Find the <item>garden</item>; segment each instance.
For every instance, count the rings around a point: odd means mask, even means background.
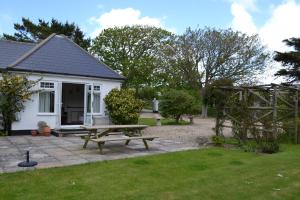
[[[112,89],[103,99],[107,110],[106,114],[114,125],[132,125],[143,124],[148,125],[152,135],[162,130],[157,128],[157,119],[169,135],[165,138],[160,135],[159,140],[149,152],[159,151],[160,155],[141,154],[140,146],[135,144],[125,149],[141,157],[133,158],[119,157],[122,151],[118,150],[105,157],[95,153],[90,148],[91,156],[81,152],[83,146],[70,147],[73,151],[67,152],[62,147],[62,152],[71,155],[57,155],[61,161],[61,156],[73,156],[73,152],[85,156],[92,160],[83,160],[90,163],[77,165],[12,173],[0,173],[0,199],[143,199],[297,199],[300,195],[300,170],[299,121],[298,110],[299,98],[297,82],[299,78],[299,39],[292,38],[284,41],[290,46],[295,47],[296,52],[277,53],[273,59],[282,63],[284,68],[275,73],[290,80],[284,84],[256,85],[259,74],[266,69],[270,56],[256,34],[252,36],[230,29],[202,28],[193,29],[189,28],[181,35],[176,35],[160,28],[139,26],[137,25],[104,29],[93,41],[89,51],[103,62],[127,77],[120,89]],[[24,111],[24,104],[36,91],[32,90],[37,82],[29,81],[25,75],[20,76],[13,73],[2,73],[0,84],[0,111],[3,117],[3,134],[10,135],[12,123],[18,120],[17,113]],[[144,118],[139,116],[143,109],[151,109],[152,99],[159,99],[159,113],[163,118]],[[175,146],[182,142],[170,137],[180,132],[179,139],[189,135],[187,131],[192,131],[196,137],[190,138],[198,146],[189,146],[183,151]],[[76,139],[71,141],[61,137],[60,143],[66,142],[66,146],[76,144]],[[215,122],[212,126],[204,120],[212,115]],[[201,119],[206,122],[202,124],[193,124],[194,118]],[[167,150],[167,145],[173,146],[172,152]],[[14,157],[7,153],[3,152],[5,157]],[[230,137],[224,133],[230,129]],[[108,160],[109,156],[120,160]],[[123,37],[136,34],[136,37]],[[12,148],[7,151],[18,151]]]

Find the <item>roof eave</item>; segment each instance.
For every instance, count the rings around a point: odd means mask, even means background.
[[[67,73],[63,73],[49,72],[37,70],[27,70],[15,68],[8,67],[8,68],[0,70],[3,71],[17,71],[21,72],[38,73],[51,74],[58,75],[75,76],[81,77],[98,78],[112,80],[117,80],[124,81],[128,78],[122,77],[124,76],[118,75],[121,77],[117,78],[119,77],[112,77],[96,76],[86,75],[82,75]]]

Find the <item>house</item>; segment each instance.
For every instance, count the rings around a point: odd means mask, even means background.
[[[108,118],[105,111],[104,98],[112,88],[120,88],[122,82],[125,78],[117,73],[94,57],[64,35],[59,35],[53,34],[44,40],[36,44],[11,41],[4,40],[0,40],[0,70],[21,74],[27,73],[30,80],[40,80],[35,89],[40,91],[33,95],[30,101],[25,102],[25,109],[21,112],[17,114],[17,121],[12,124],[12,131],[29,131],[37,128],[38,121],[45,121],[52,129],[73,128],[78,128],[82,125],[89,125],[97,123],[104,123]]]

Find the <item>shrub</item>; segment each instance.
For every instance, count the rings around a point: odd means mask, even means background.
[[[135,124],[138,122],[139,114],[143,107],[143,101],[140,100],[135,97],[135,92],[131,90],[127,89],[112,89],[104,99],[108,113],[110,118],[114,124]]]
[[[247,141],[242,144],[241,145],[241,149],[242,149],[246,152],[257,152],[258,149],[257,144],[255,141]]]
[[[279,150],[279,143],[275,141],[273,142],[262,142],[260,145],[261,151],[264,153],[270,153],[268,154],[277,153]]]
[[[33,93],[38,92],[31,89],[36,85],[38,81],[33,81],[29,80],[25,75],[16,75],[18,74],[4,72],[0,81],[0,110],[3,117],[3,127],[6,134],[10,134],[11,130],[11,126],[14,121],[16,121],[16,114],[24,109],[24,103],[30,99]]]
[[[178,124],[180,117],[184,114],[194,114],[197,112],[195,102],[195,98],[186,92],[181,90],[171,90],[162,95],[160,103],[160,109],[162,116],[167,117],[171,117],[175,119]]]
[[[214,144],[214,145],[218,146],[222,146],[224,142],[224,139],[220,136],[215,135],[211,137],[211,139]]]

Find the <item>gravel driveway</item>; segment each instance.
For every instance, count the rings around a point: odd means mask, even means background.
[[[210,137],[216,133],[213,130],[213,129],[215,125],[215,119],[213,118],[208,118],[204,119],[200,118],[194,118],[194,124],[192,125],[180,125],[158,126],[152,126],[146,129],[144,132],[145,135],[152,135],[157,136],[163,139],[168,139],[185,143],[196,147],[197,146],[205,144],[209,141]],[[231,130],[227,128],[224,128],[224,132],[223,130],[225,136],[230,136],[231,134]]]

